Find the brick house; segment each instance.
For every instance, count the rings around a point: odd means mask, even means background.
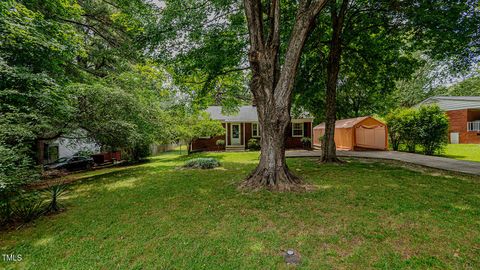
[[[431,104],[437,104],[448,115],[450,124],[449,131],[449,141],[453,144],[480,144],[480,97],[476,96],[459,96],[455,97],[449,96],[437,96],[426,99],[418,105]]]
[[[212,119],[221,121],[223,126],[226,130],[225,135],[215,137],[201,138],[193,141],[191,145],[191,151],[199,151],[238,150],[246,150],[248,141],[252,138],[260,140],[261,130],[258,121],[257,110],[255,106],[241,106],[237,114],[231,115],[223,114],[221,106],[211,106],[206,109]],[[301,140],[304,137],[312,138],[312,126],[313,118],[305,115],[300,118],[292,119],[288,131],[285,143],[287,149],[303,148]],[[225,140],[225,147],[218,147],[215,143],[219,140]]]

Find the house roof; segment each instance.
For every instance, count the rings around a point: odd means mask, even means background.
[[[348,119],[337,120],[335,123],[335,128],[339,129],[340,128],[351,128],[355,126],[357,124],[365,120],[365,119],[372,118],[369,116],[363,116],[365,117],[360,117]],[[314,127],[314,129],[325,129],[325,123],[322,123]]]
[[[226,122],[258,122],[257,107],[256,106],[249,106],[241,106],[238,112],[234,114],[229,115],[222,112],[222,106],[211,106],[206,109],[206,112],[209,113],[211,118],[215,120],[218,120]],[[302,117],[301,119],[313,119],[310,117]]]
[[[427,99],[418,104],[416,107],[423,105],[430,104],[437,104],[442,110],[447,111],[455,110],[470,109],[480,109],[480,96],[435,96]]]

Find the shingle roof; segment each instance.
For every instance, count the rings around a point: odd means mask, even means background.
[[[222,106],[211,106],[206,109],[206,112],[209,113],[211,118],[215,120],[218,120],[226,122],[258,122],[257,107],[249,105],[251,106],[240,106],[238,113],[230,115],[225,115],[227,114],[222,113]],[[311,119],[311,117],[305,116],[304,119]]]
[[[339,129],[340,128],[350,128],[354,126],[360,122],[368,118],[370,118],[370,116],[363,116],[365,117],[360,117],[348,119],[337,120],[335,124],[335,128]],[[325,123],[322,123],[314,127],[314,129],[324,129],[325,127]]]

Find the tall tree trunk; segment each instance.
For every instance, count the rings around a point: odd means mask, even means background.
[[[286,132],[290,122],[291,95],[301,53],[308,35],[317,15],[324,7],[328,0],[300,1],[299,6],[282,66],[280,66],[280,0],[270,0],[266,6],[268,17],[267,26],[264,27],[262,0],[244,0],[245,11],[249,31],[250,43],[249,60],[252,71],[252,78],[250,89],[254,97],[257,107],[261,132],[261,154],[260,161],[257,167],[246,180],[242,183],[242,187],[246,187],[255,189],[260,188],[283,191],[301,188],[301,181],[288,170],[285,157],[285,146]]]
[[[339,12],[337,12],[336,1],[331,1],[332,33],[332,39],[330,43],[330,47],[327,66],[326,99],[326,111],[325,134],[323,141],[323,146],[324,144],[321,160],[323,162],[339,162],[336,153],[336,145],[334,140],[335,134],[336,110],[336,101],[337,87],[340,69],[342,49],[342,44],[341,37],[345,15],[348,5],[348,0],[343,0],[342,5]]]

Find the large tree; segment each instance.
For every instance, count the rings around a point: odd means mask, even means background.
[[[275,0],[263,2],[259,0],[244,0],[244,6],[249,31],[250,45],[248,56],[252,73],[250,88],[255,100],[257,107],[259,122],[262,130],[261,141],[261,152],[260,161],[257,167],[245,181],[242,186],[255,188],[264,187],[275,190],[289,190],[297,187],[301,183],[300,179],[292,174],[287,167],[285,156],[285,140],[287,132],[287,128],[290,123],[291,97],[299,62],[303,47],[317,16],[327,3],[327,0],[307,1],[299,1],[289,40],[287,45],[281,44],[280,31],[285,22],[281,22],[281,13],[280,0]],[[281,46],[285,46],[285,52],[281,54]]]
[[[259,0],[215,0],[203,2],[191,0],[166,0],[161,15],[161,23],[171,26],[170,30],[159,34],[161,41],[158,50],[171,57],[163,59],[164,63],[174,65],[175,74],[181,74],[179,82],[201,101],[205,101],[204,96],[221,96],[215,103],[231,105],[233,99],[239,100],[238,96],[231,89],[238,90],[244,86],[246,69],[250,71],[250,80],[247,86],[257,107],[260,125],[263,131],[261,140],[262,150],[259,165],[245,181],[242,187],[255,188],[263,187],[273,190],[287,190],[299,187],[301,181],[289,171],[285,161],[285,149],[284,145],[287,129],[290,122],[291,96],[299,61],[305,41],[310,33],[316,17],[329,1],[325,0],[282,1],[278,0],[263,1]],[[235,87],[221,83],[226,79],[239,83],[242,87]],[[206,106],[209,102],[195,102],[199,107]]]

